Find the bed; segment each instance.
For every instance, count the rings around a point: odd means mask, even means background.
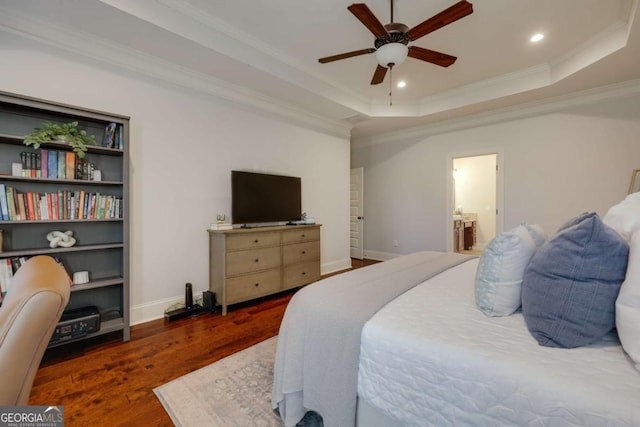
[[[321,281],[300,291],[291,301],[281,327],[275,366],[272,406],[279,411],[285,425],[294,425],[310,410],[322,415],[325,427],[452,426],[640,426],[640,372],[621,344],[614,329],[592,343],[574,348],[558,348],[541,345],[528,329],[522,310],[509,315],[489,317],[478,309],[475,292],[479,258],[435,252],[422,252],[405,256]],[[630,258],[640,262],[640,233],[636,233],[638,250]],[[360,305],[372,305],[371,313],[359,313]],[[398,289],[378,299],[387,287]]]

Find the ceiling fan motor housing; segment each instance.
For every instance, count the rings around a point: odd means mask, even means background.
[[[374,45],[377,50],[379,47],[389,43],[401,43],[407,45],[409,41],[405,33],[410,29],[404,24],[398,23],[392,23],[384,25],[388,32],[386,35],[379,37],[374,40]]]

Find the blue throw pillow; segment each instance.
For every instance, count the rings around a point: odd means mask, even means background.
[[[522,286],[522,311],[530,332],[541,346],[572,348],[587,345],[600,339],[615,327],[615,302],[626,272],[629,248],[627,242],[616,232],[601,221],[596,213],[582,215],[564,225],[558,233],[538,249],[525,270]]]

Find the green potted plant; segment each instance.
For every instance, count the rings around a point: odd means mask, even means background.
[[[33,146],[34,149],[38,149],[42,143],[55,142],[67,144],[72,147],[73,151],[77,154],[78,158],[84,158],[87,149],[86,145],[96,145],[96,141],[94,135],[88,135],[86,131],[78,129],[78,122],[74,121],[69,123],[59,124],[45,121],[41,128],[37,128],[31,133],[25,136],[23,143],[28,146]]]

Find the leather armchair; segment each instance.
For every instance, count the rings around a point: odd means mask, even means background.
[[[36,256],[28,260],[16,273],[0,308],[0,405],[27,405],[31,389],[36,373],[54,330],[69,300],[71,280],[65,270],[49,256]]]

